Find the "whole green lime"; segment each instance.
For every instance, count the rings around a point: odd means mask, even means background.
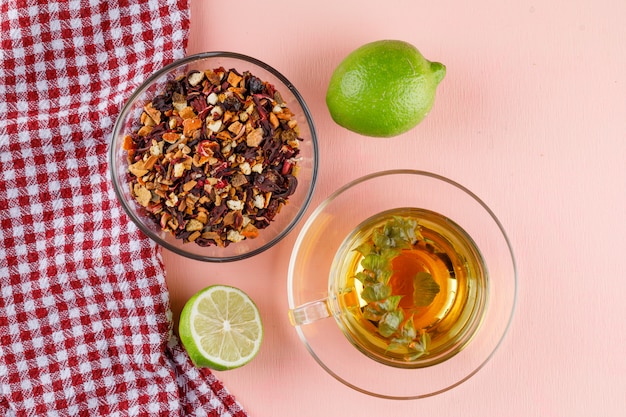
[[[353,51],[338,65],[331,77],[326,96],[326,102],[332,118],[338,124],[350,130],[363,135],[377,137],[390,137],[399,135],[413,128],[424,119],[433,106],[437,87],[446,74],[446,67],[438,62],[430,62],[412,45],[406,42],[397,40],[381,40],[366,44]]]

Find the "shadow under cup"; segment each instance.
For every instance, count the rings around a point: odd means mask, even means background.
[[[349,387],[366,394],[388,399],[416,399],[439,394],[467,380],[485,365],[497,349],[506,334],[514,311],[516,296],[516,270],[512,249],[502,226],[491,210],[475,195],[457,183],[435,174],[412,170],[393,170],[371,174],[349,183],[332,194],[314,210],[299,233],[290,260],[288,282],[288,301],[290,317],[303,344],[315,360],[332,376]],[[453,297],[459,304],[452,304],[439,321],[428,327],[431,338],[427,354],[407,362],[405,352],[393,352],[385,338],[372,337],[374,327],[361,319],[360,311],[364,303],[358,299],[353,277],[361,256],[352,250],[360,238],[358,231],[369,228],[368,223],[403,210],[414,211],[408,216],[418,218],[425,238],[433,240],[437,245],[454,247],[454,251],[445,250],[453,258],[458,255],[458,262],[452,261],[457,294]]]

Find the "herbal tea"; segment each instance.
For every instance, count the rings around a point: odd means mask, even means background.
[[[487,272],[480,254],[471,238],[454,222],[434,212],[412,208],[399,208],[373,216],[357,227],[345,240],[335,256],[329,294],[336,294],[334,310],[341,312],[336,317],[344,332],[356,347],[371,358],[383,363],[400,367],[420,367],[433,365],[449,358],[461,350],[469,341],[481,322],[487,295]]]

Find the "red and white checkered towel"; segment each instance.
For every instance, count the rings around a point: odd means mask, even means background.
[[[35,416],[51,415],[68,416],[184,415],[245,416],[245,412],[211,372],[194,368],[172,332],[171,314],[163,267],[157,248],[128,220],[117,202],[108,177],[107,147],[116,115],[130,93],[152,72],[184,55],[189,25],[189,6],[186,0],[121,0],[1,0],[0,9],[0,415]]]

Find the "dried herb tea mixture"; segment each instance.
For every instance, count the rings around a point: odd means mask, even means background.
[[[146,104],[141,115],[140,128],[125,136],[123,148],[127,151],[130,189],[132,196],[163,229],[172,233],[176,238],[203,246],[215,245],[225,247],[232,243],[257,237],[260,229],[267,228],[297,187],[299,144],[299,129],[293,114],[273,85],[258,78],[248,72],[238,73],[235,69],[226,70],[222,67],[211,70],[193,71],[167,83],[165,91]]]

